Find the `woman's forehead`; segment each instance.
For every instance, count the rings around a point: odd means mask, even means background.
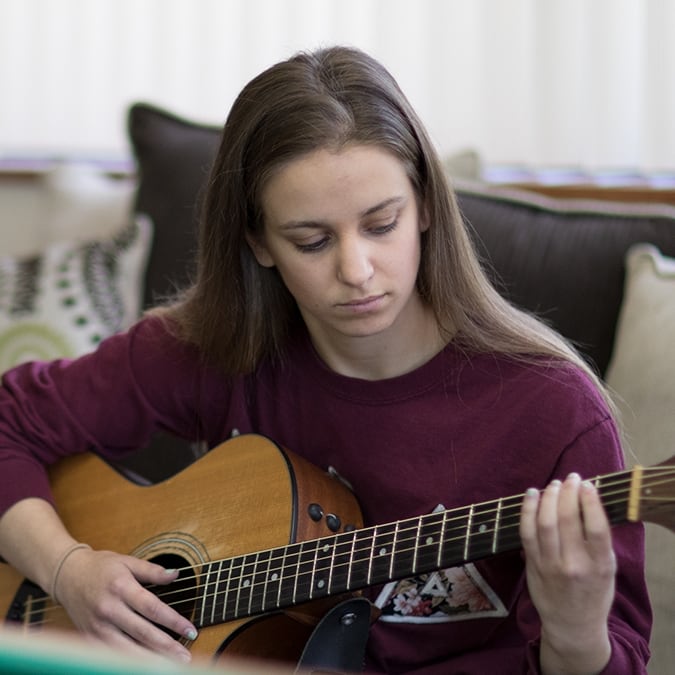
[[[289,221],[324,220],[348,213],[352,215],[366,215],[370,212],[407,199],[412,195],[412,187],[403,162],[390,152],[376,146],[362,145],[352,145],[337,151],[321,149],[287,163],[270,177],[262,191],[262,207],[266,218],[279,224]]]

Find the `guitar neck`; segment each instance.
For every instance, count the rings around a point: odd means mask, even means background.
[[[373,585],[463,564],[520,548],[519,523],[523,494],[330,536],[209,563],[202,572],[197,623],[204,626],[293,606],[304,602],[360,589]],[[625,471],[594,479],[611,525],[638,518],[629,516],[632,471]]]

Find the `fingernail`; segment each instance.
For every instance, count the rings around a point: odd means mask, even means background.
[[[163,572],[167,575],[171,575],[175,574],[177,570],[174,568],[168,568],[170,569],[165,568]]]
[[[554,488],[558,488],[561,487],[562,484],[560,480],[559,479],[555,479],[551,481],[550,486]]]
[[[575,482],[580,482],[581,478],[579,474],[575,472],[571,472],[567,477],[568,480]]]
[[[184,636],[188,639],[192,641],[196,640],[198,634],[195,628],[190,628],[185,631]]]
[[[539,490],[533,487],[527,489],[525,494],[527,498],[535,498],[539,496]]]

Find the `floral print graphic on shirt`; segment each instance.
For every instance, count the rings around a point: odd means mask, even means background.
[[[506,616],[507,610],[499,598],[488,585],[473,564],[467,564],[391,583],[385,586],[375,602],[376,606],[381,609],[380,621],[418,623],[437,623],[478,618]]]

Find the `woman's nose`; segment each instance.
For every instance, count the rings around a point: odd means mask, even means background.
[[[372,276],[373,270],[368,243],[362,240],[354,239],[350,239],[340,243],[338,251],[337,272],[338,279],[343,283],[351,286],[360,287],[364,285]]]

